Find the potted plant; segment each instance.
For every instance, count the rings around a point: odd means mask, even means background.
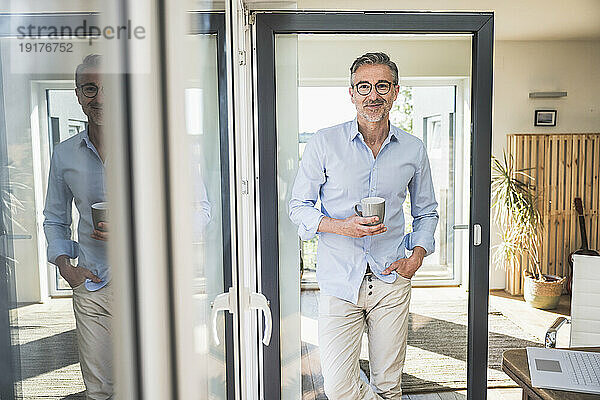
[[[491,194],[494,221],[498,226],[500,230],[501,243],[495,247],[493,258],[494,262],[516,271],[521,257],[529,257],[531,266],[524,270],[524,296],[527,303],[536,308],[545,309],[552,309],[557,307],[565,279],[557,276],[542,274],[541,270],[539,253],[542,223],[541,215],[537,207],[537,199],[535,193],[535,186],[531,184],[534,179],[523,170],[515,170],[512,154],[508,156],[504,152],[502,161],[492,156],[492,171]]]

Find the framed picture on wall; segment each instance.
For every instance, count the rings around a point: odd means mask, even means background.
[[[556,126],[557,110],[535,110],[534,125],[537,126]]]

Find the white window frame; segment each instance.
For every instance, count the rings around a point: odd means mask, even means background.
[[[456,123],[455,138],[456,148],[454,149],[456,161],[462,161],[462,163],[456,163],[455,178],[455,190],[460,189],[461,197],[455,199],[454,213],[455,225],[469,224],[468,220],[470,213],[469,203],[470,181],[470,121],[465,119],[470,116],[470,77],[457,77],[400,78],[400,85],[415,87],[456,86],[455,111],[455,119]],[[468,230],[455,230],[454,243],[454,279],[438,279],[413,281],[413,287],[426,286],[468,286],[468,269],[462,266],[468,266],[469,246]]]
[[[73,90],[75,85],[74,80],[59,80],[31,80],[31,86],[30,119],[31,123],[33,159],[34,187],[35,209],[37,236],[38,266],[40,281],[40,291],[43,302],[50,297],[72,297],[72,289],[58,289],[56,282],[57,266],[47,261],[46,255],[47,245],[43,227],[44,218],[43,213],[47,188],[50,165],[50,143],[49,138],[47,90]]]

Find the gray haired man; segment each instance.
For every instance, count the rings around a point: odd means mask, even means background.
[[[88,128],[55,146],[51,162],[44,214],[44,229],[48,245],[48,260],[58,266],[61,275],[73,289],[73,305],[76,323],[80,363],[88,399],[103,400],[112,398],[113,390],[111,330],[112,312],[112,287],[110,283],[110,270],[107,262],[106,247],[108,223],[100,223],[100,230],[95,229],[92,222],[91,204],[106,201],[105,184],[105,165],[106,155],[103,138],[104,112],[104,99],[102,79],[100,74],[101,60],[100,55],[88,55],[76,69],[75,78],[77,99],[88,118]],[[78,242],[71,240],[72,206],[73,200],[80,215],[78,226]],[[78,258],[78,265],[72,265],[71,260]]]
[[[434,251],[434,233],[439,219],[429,163],[425,147],[420,139],[390,124],[388,114],[399,92],[397,67],[385,53],[368,53],[355,60],[351,67],[350,99],[358,111],[355,120],[320,130],[311,138],[304,151],[289,203],[290,219],[299,226],[298,233],[305,241],[318,234],[317,278],[320,289],[319,320],[319,342],[325,393],[329,399],[401,399],[401,380],[406,351],[411,279],[427,255]],[[365,197],[381,197],[385,199],[385,221],[378,221],[377,217],[362,217],[354,215],[353,206]],[[370,385],[359,378],[359,359],[362,335],[365,330],[369,341]],[[411,196],[411,213],[413,217],[413,231],[405,235],[403,206],[408,191]],[[321,201],[321,209],[315,207],[318,197]],[[408,258],[405,250],[413,251]]]

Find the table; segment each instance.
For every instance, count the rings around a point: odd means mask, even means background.
[[[523,389],[523,400],[598,400],[600,396],[596,395],[564,391],[547,389],[535,388],[531,386],[531,382],[526,349],[518,349],[514,350],[508,350],[503,353],[502,370]],[[575,350],[600,352],[600,347],[594,347],[590,348],[573,348],[569,350]]]

